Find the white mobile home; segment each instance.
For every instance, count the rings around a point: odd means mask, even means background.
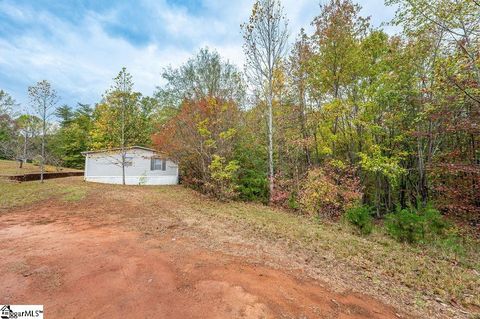
[[[128,185],[171,185],[178,184],[178,166],[175,162],[164,157],[152,149],[136,146],[126,148],[125,165],[125,183]],[[85,157],[85,164],[84,177],[85,181],[114,184],[122,184],[122,154],[121,149],[110,149],[97,151],[81,152]]]

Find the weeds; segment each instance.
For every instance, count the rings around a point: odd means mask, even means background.
[[[372,233],[373,227],[373,221],[371,208],[366,206],[359,206],[348,209],[344,216],[347,221],[358,229],[359,233],[363,235],[368,235]]]

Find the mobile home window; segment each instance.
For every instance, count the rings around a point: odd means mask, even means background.
[[[166,160],[164,159],[153,158],[151,161],[151,170],[157,170],[166,171]]]

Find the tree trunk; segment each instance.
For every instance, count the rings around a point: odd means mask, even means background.
[[[422,203],[424,206],[427,202],[428,194],[426,177],[425,166],[424,157],[422,147],[421,139],[422,138],[418,137],[417,142],[418,163],[419,177],[419,184],[418,182],[419,191]]]
[[[272,83],[271,79],[269,84],[268,101],[268,137],[269,143],[268,147],[269,159],[269,182],[270,198],[271,202],[274,189],[274,176],[273,153],[273,100]]]
[[[27,134],[28,134],[26,130],[24,132],[24,137],[23,154],[22,163],[21,167],[23,167],[23,163],[26,163],[27,159]]]
[[[314,128],[313,133],[314,140],[315,146],[315,150],[316,164],[319,165],[320,163],[320,155],[318,147],[318,141],[316,128]]]
[[[122,162],[122,184],[124,185],[126,184],[125,179],[125,153],[125,100],[123,96],[122,114],[121,125],[121,142]]]
[[[123,146],[122,149],[122,183],[123,185],[127,184],[125,182],[125,150]]]
[[[301,88],[300,96],[300,122],[302,137],[304,141],[304,150],[307,167],[310,167],[311,165],[310,151],[307,145],[306,146],[306,142],[309,137],[307,130],[306,108],[304,88]]]
[[[380,177],[378,173],[376,174],[375,175],[375,185],[376,183],[375,192],[375,198],[376,214],[377,218],[379,218],[381,217],[380,210],[381,207],[380,192],[381,187],[380,182]]]
[[[406,207],[406,189],[407,185],[406,180],[404,176],[401,176],[400,181],[400,195],[399,200],[401,209],[407,208]]]
[[[46,111],[47,113],[46,107],[46,103],[44,100],[43,113],[42,119],[43,121],[42,130],[42,134],[41,153],[41,169],[40,180],[42,184],[44,181],[44,172],[45,152],[45,144],[46,124]]]

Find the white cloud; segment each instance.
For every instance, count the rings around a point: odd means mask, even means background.
[[[162,68],[170,64],[179,65],[190,56],[189,52],[168,44],[162,47],[152,44],[142,47],[136,47],[124,39],[108,35],[104,30],[98,20],[91,16],[87,16],[82,24],[76,26],[65,23],[61,20],[44,12],[37,16],[48,26],[49,38],[38,34],[27,34],[8,40],[0,39],[0,50],[3,54],[0,63],[0,69],[21,79],[26,87],[42,79],[48,79],[64,98],[73,98],[77,101],[93,103],[99,100],[103,92],[111,85],[112,79],[124,65],[131,72],[134,78],[136,89],[145,94],[152,94],[159,81]],[[27,102],[26,96],[18,96],[18,100],[23,103]]]
[[[10,89],[16,99],[23,104],[28,102],[26,94],[27,86],[43,79],[49,80],[63,98],[62,102],[73,104],[77,101],[88,103],[95,103],[112,83],[112,79],[124,65],[132,73],[136,89],[145,94],[152,94],[156,86],[161,83],[161,73],[163,68],[169,65],[177,66],[184,62],[201,47],[207,46],[211,49],[215,49],[225,58],[242,68],[244,60],[240,24],[248,19],[254,1],[203,0],[203,8],[198,12],[193,12],[184,7],[170,5],[164,0],[142,0],[140,8],[146,9],[145,20],[138,24],[146,29],[140,31],[151,35],[151,40],[143,45],[133,44],[120,35],[112,35],[105,26],[126,23],[135,23],[140,21],[122,21],[121,12],[115,8],[103,13],[87,11],[80,21],[73,22],[44,11],[38,11],[6,1],[0,2],[0,11],[14,20],[31,26],[27,32],[19,31],[17,35],[6,38],[0,37],[0,87]],[[314,0],[284,0],[283,4],[288,16],[292,42],[302,26],[309,29],[310,23],[319,10],[318,2]],[[383,7],[383,3],[368,4],[364,11],[366,15],[377,14]],[[1,73],[9,75],[2,77]]]

